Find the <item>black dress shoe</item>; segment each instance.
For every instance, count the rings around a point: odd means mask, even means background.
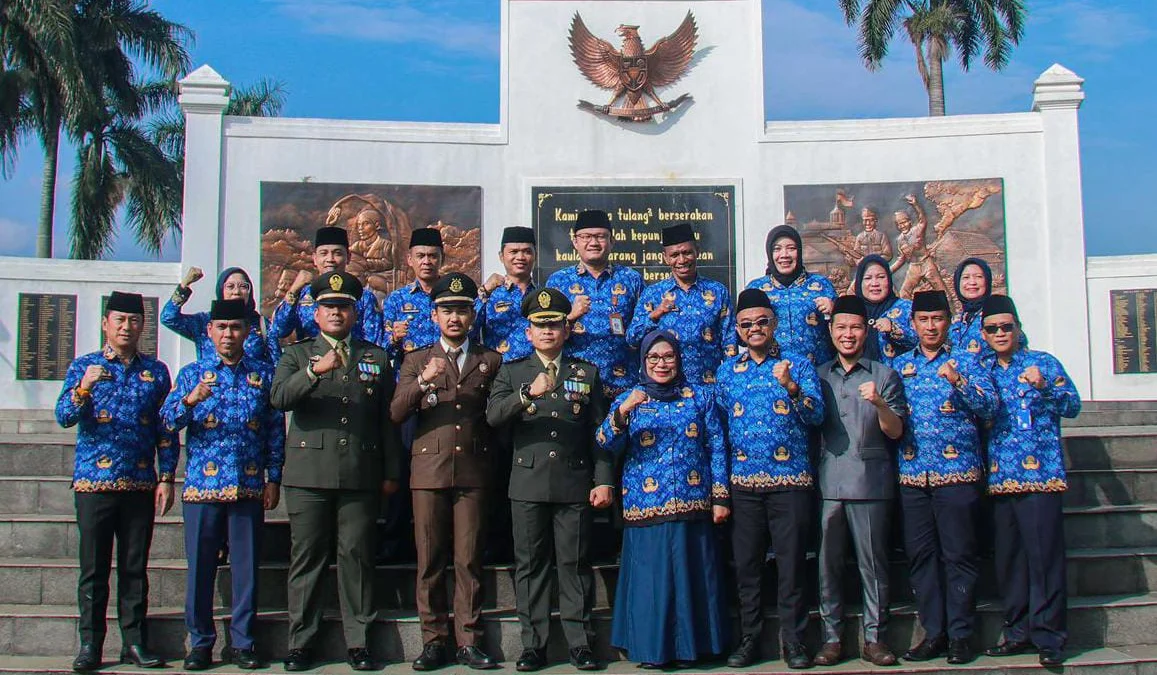
[[[439,669],[447,665],[447,656],[444,644],[440,641],[435,640],[430,642],[425,645],[421,654],[411,663],[414,670],[423,671],[434,670]]]
[[[738,668],[751,666],[757,661],[760,655],[760,651],[757,636],[753,634],[744,634],[739,644],[727,659],[727,667]]]
[[[786,643],[783,648],[784,660],[788,667],[792,669],[804,669],[811,668],[813,663],[806,649],[802,643],[796,642],[794,643]]]
[[[254,648],[245,649],[233,648],[231,659],[233,664],[243,669],[257,669],[261,667],[262,663]]]
[[[369,671],[375,669],[373,660],[369,650],[364,648],[352,648],[348,650],[347,657],[347,661],[352,669],[356,671]]]
[[[599,670],[603,667],[596,659],[589,647],[584,646],[571,648],[569,652],[569,660],[572,665],[579,670],[588,671]]]
[[[1034,652],[1036,647],[1029,642],[1004,642],[988,649],[983,653],[987,656],[992,657],[1004,657],[1017,655]]]
[[[458,649],[456,657],[458,664],[467,666],[473,669],[486,670],[498,667],[497,661],[475,646],[465,646]]]
[[[212,653],[210,648],[204,647],[192,648],[185,658],[183,664],[183,668],[188,671],[199,671],[206,670],[212,666]]]
[[[947,661],[949,664],[958,665],[969,663],[975,659],[975,655],[970,642],[969,638],[950,639],[947,651]]]
[[[161,658],[151,653],[142,645],[138,644],[134,644],[124,648],[122,650],[120,659],[122,663],[130,663],[141,668],[157,668],[162,667],[166,664]]]
[[[937,658],[943,655],[947,647],[947,640],[942,636],[930,639],[926,638],[915,646],[907,650],[903,655],[903,659],[907,661],[919,662],[926,661]]]
[[[102,664],[102,649],[98,646],[94,644],[82,644],[75,659],[72,664],[72,670],[76,672],[86,672],[98,669]]]
[[[546,650],[531,649],[529,648],[524,650],[516,662],[516,670],[520,672],[535,672],[547,666]]]
[[[1061,650],[1052,648],[1041,648],[1039,651],[1039,662],[1041,666],[1050,667],[1061,666],[1065,660],[1065,656]]]
[[[313,661],[311,652],[307,649],[290,649],[284,661],[284,667],[286,671],[293,672],[298,672],[308,670],[313,667]]]

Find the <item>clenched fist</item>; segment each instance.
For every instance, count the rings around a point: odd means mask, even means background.
[[[555,384],[554,379],[548,374],[544,372],[538,374],[531,384],[529,390],[529,395],[533,398],[537,398],[554,389]]]
[[[580,294],[575,296],[572,306],[572,310],[567,318],[572,321],[577,320],[589,312],[591,303],[590,297],[584,294]]]
[[[204,274],[201,268],[194,266],[187,270],[180,284],[183,288],[189,288],[193,284],[203,278]]]
[[[308,285],[313,282],[313,273],[307,270],[300,270],[297,274],[291,286],[287,292],[288,295],[295,295]]]
[[[395,344],[401,343],[404,340],[408,333],[408,321],[393,321],[391,327],[391,341]]]
[[[203,381],[198,383],[194,389],[185,397],[184,401],[187,407],[193,407],[209,398],[212,394],[212,386]]]
[[[631,392],[619,407],[619,412],[622,417],[626,418],[635,408],[649,400],[649,398],[643,389],[635,388]]]
[[[862,399],[874,405],[881,405],[883,401],[874,382],[865,382],[859,386],[858,390]]]
[[[483,284],[482,289],[487,294],[492,293],[506,282],[506,278],[502,275],[496,273],[492,273]]]
[[[343,365],[342,358],[337,349],[332,349],[327,353],[312,364],[312,369],[315,375],[323,375],[338,368]]]
[[[96,382],[107,377],[107,371],[102,365],[91,365],[86,368],[78,387],[85,390],[91,391]]]
[[[657,321],[663,316],[675,310],[676,306],[675,302],[676,298],[674,293],[668,293],[663,296],[661,304],[650,315],[652,321]]]
[[[815,306],[820,313],[826,315],[830,315],[834,305],[832,299],[824,297],[816,298],[814,302]]]
[[[428,384],[446,372],[448,365],[448,361],[443,358],[431,358],[426,364],[421,373],[421,379]]]
[[[785,359],[778,362],[773,366],[773,374],[777,381],[785,388],[789,388],[793,382],[791,371],[792,365],[790,361]]]
[[[944,379],[950,384],[954,386],[958,384],[961,378],[961,376],[956,368],[956,362],[954,359],[950,359],[941,365],[937,372],[938,376]]]
[[[1022,378],[1029,384],[1036,389],[1041,390],[1047,385],[1043,375],[1038,366],[1030,366],[1023,371]]]

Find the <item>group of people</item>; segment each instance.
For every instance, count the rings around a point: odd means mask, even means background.
[[[101,666],[113,541],[117,542],[118,605],[124,660],[145,667],[162,665],[146,644],[147,561],[153,517],[172,508],[182,429],[186,456],[182,497],[188,566],[185,670],[210,668],[214,643],[213,594],[219,551],[228,546],[232,583],[229,657],[244,669],[262,665],[253,640],[263,516],[285,497],[290,527],[288,671],[312,669],[323,609],[323,577],[336,547],[338,598],[349,663],[357,671],[376,668],[369,648],[378,517],[411,526],[417,555],[416,600],[424,646],[413,669],[434,670],[454,662],[482,670],[499,665],[483,648],[482,563],[488,533],[512,532],[516,602],[523,648],[515,667],[524,673],[546,667],[553,586],[571,664],[585,671],[603,667],[591,649],[594,581],[590,558],[594,510],[615,507],[623,525],[621,566],[614,599],[611,643],[645,668],[677,667],[726,654],[729,667],[751,666],[764,656],[762,581],[769,544],[775,552],[780,649],[789,668],[834,665],[844,658],[842,582],[849,534],[863,588],[863,659],[881,666],[897,663],[885,640],[892,503],[897,502],[924,639],[902,655],[907,660],[972,661],[981,499],[991,500],[1005,629],[991,657],[1037,651],[1042,665],[1064,661],[1066,591],[1061,496],[1066,487],[1058,418],[1078,415],[1081,399],[1056,358],[1027,348],[1013,300],[991,292],[991,272],[981,259],[964,260],[953,279],[964,311],[955,316],[942,289],[897,298],[886,259],[868,255],[857,268],[853,294],[838,296],[828,279],[805,269],[799,233],[785,224],[768,234],[768,270],[733,301],[726,285],[699,275],[697,235],[688,223],[663,229],[661,244],[670,276],[646,287],[638,270],[610,263],[613,238],[607,213],[585,210],[570,227],[579,262],[534,284],[535,236],[528,227],[505,228],[499,254],[504,270],[479,285],[464,273],[442,274],[442,238],[433,227],[414,230],[407,259],[416,279],[379,302],[345,267],[350,247],[343,228],[321,227],[314,242],[315,274],[300,274],[267,323],[255,309],[253,282],[238,267],[222,271],[209,313],[181,313],[201,272],[192,268],[162,311],[162,322],[197,343],[198,358],[171,380],[165,364],[137,351],[144,311],[140,295],[113,292],[102,322],[106,346],[72,363],[55,411],[62,426],[78,425],[74,486],[80,535],[80,648],[75,671]],[[805,556],[818,521],[822,644],[814,654],[804,643],[807,613]],[[735,588],[728,584],[721,538],[730,537]],[[739,635],[733,640],[728,598],[738,595]],[[445,583],[453,565],[453,598]]]

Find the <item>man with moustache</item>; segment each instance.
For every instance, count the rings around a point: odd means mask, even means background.
[[[310,291],[317,302],[318,337],[288,346],[276,370],[270,401],[277,408],[291,413],[286,445],[286,461],[283,483],[292,536],[288,578],[289,650],[285,663],[286,671],[305,671],[314,665],[313,650],[321,626],[323,578],[335,539],[337,544],[338,592],[349,664],[356,670],[372,670],[375,664],[366,644],[373,619],[374,537],[380,497],[397,491],[401,450],[396,426],[387,421],[395,380],[386,351],[353,335],[362,285],[352,274],[333,272],[317,278]]]
[[[163,667],[164,661],[147,649],[146,619],[148,600],[147,564],[155,515],[165,515],[173,503],[173,482],[179,456],[178,436],[163,426],[158,412],[170,388],[170,373],[163,362],[138,352],[144,322],[144,304],[142,295],[113,291],[108,299],[101,324],[105,343],[103,350],[78,357],[69,365],[55,409],[56,420],[63,428],[78,426],[72,487],[75,496],[79,560],[78,600],[80,648],[71,668],[79,673],[101,668],[114,540],[117,548],[117,606],[122,639],[121,661],[145,668]]]
[[[943,291],[918,291],[912,302],[912,325],[919,339],[918,347],[895,358],[892,367],[900,374],[908,404],[908,420],[898,454],[899,477],[905,547],[919,616],[926,637],[904,654],[905,661],[927,661],[947,654],[948,664],[963,664],[974,659],[971,641],[975,626],[975,588],[980,567],[976,531],[983,463],[979,425],[993,416],[999,403],[992,378],[966,350],[953,350],[947,338],[951,321],[948,297]]]
[[[300,339],[317,337],[318,329],[314,319],[316,308],[316,297],[312,294],[311,287],[315,274],[302,270],[297,275],[282,301],[276,308],[270,320],[269,331],[275,340],[285,339],[295,332]],[[337,227],[320,227],[315,235],[312,260],[318,276],[334,273],[344,273],[349,260],[349,244],[347,230]],[[355,337],[372,342],[382,341],[382,317],[376,297],[367,287],[357,300],[357,323],[353,330]]]
[[[499,354],[469,339],[478,291],[476,284],[465,274],[453,273],[440,279],[431,290],[435,321],[442,335],[434,345],[407,353],[391,406],[391,418],[396,425],[416,416],[417,423],[411,460],[411,488],[417,556],[417,604],[425,647],[413,664],[414,670],[434,670],[448,664],[449,619],[446,586],[446,569],[452,557],[454,569],[454,623],[458,663],[476,669],[496,668],[498,663],[481,649],[482,555],[485,527],[483,518],[490,495],[490,430],[484,418],[491,385],[502,363]]]
[[[627,333],[627,344],[637,349],[645,335],[656,329],[672,331],[679,338],[685,378],[693,384],[713,384],[716,378],[716,369],[723,359],[736,353],[736,337],[729,290],[721,282],[702,277],[697,270],[698,246],[695,234],[689,222],[663,228],[661,235],[664,262],[672,269],[669,276],[646,287],[639,301],[642,309],[635,312]]]
[[[825,411],[819,465],[819,482],[821,494],[820,609],[825,642],[815,659],[816,665],[836,665],[842,658],[841,638],[844,607],[842,588],[849,529],[863,587],[863,616],[864,646],[861,658],[878,666],[894,665],[897,660],[884,641],[889,600],[888,567],[889,506],[895,493],[896,473],[890,448],[903,434],[907,405],[899,375],[881,363],[862,357],[867,337],[867,309],[859,296],[841,296],[833,303],[830,333],[838,357],[818,367]]]
[[[184,670],[197,671],[210,668],[216,634],[213,612],[218,550],[228,537],[231,552],[232,612],[230,627],[231,661],[240,668],[254,669],[263,665],[254,647],[253,624],[256,613],[257,589],[263,510],[273,510],[279,502],[285,438],[284,415],[269,404],[274,367],[266,362],[244,354],[244,342],[249,332],[250,308],[243,299],[213,301],[206,330],[216,353],[182,368],[160,414],[170,432],[186,431],[186,475],[183,493],[187,568],[185,619],[191,648],[184,662]]]

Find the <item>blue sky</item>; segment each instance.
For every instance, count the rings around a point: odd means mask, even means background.
[[[288,95],[285,116],[426,121],[497,122],[499,103],[499,0],[158,0],[151,4],[163,14],[192,28],[198,37],[191,49],[194,66],[207,63],[232,82],[244,85],[266,77],[284,82]],[[1081,113],[1086,243],[1090,256],[1157,252],[1157,221],[1143,198],[1157,188],[1157,136],[1151,124],[1157,113],[1157,4],[1156,0],[1027,0],[1030,14],[1025,37],[1006,70],[998,74],[977,66],[967,75],[952,64],[947,70],[948,113],[1020,112],[1029,109],[1033,79],[1057,61],[1086,78],[1087,99]],[[927,102],[916,72],[910,44],[896,40],[882,70],[870,74],[858,59],[854,31],[843,24],[835,0],[764,0],[765,99],[768,119],[821,119],[923,115]],[[33,254],[42,162],[38,143],[25,143],[14,175],[0,182],[0,256]],[[61,149],[55,242],[56,256],[67,256],[67,218],[74,149]],[[124,232],[118,237],[114,259],[151,259]],[[170,241],[160,259],[179,260],[179,244]]]

